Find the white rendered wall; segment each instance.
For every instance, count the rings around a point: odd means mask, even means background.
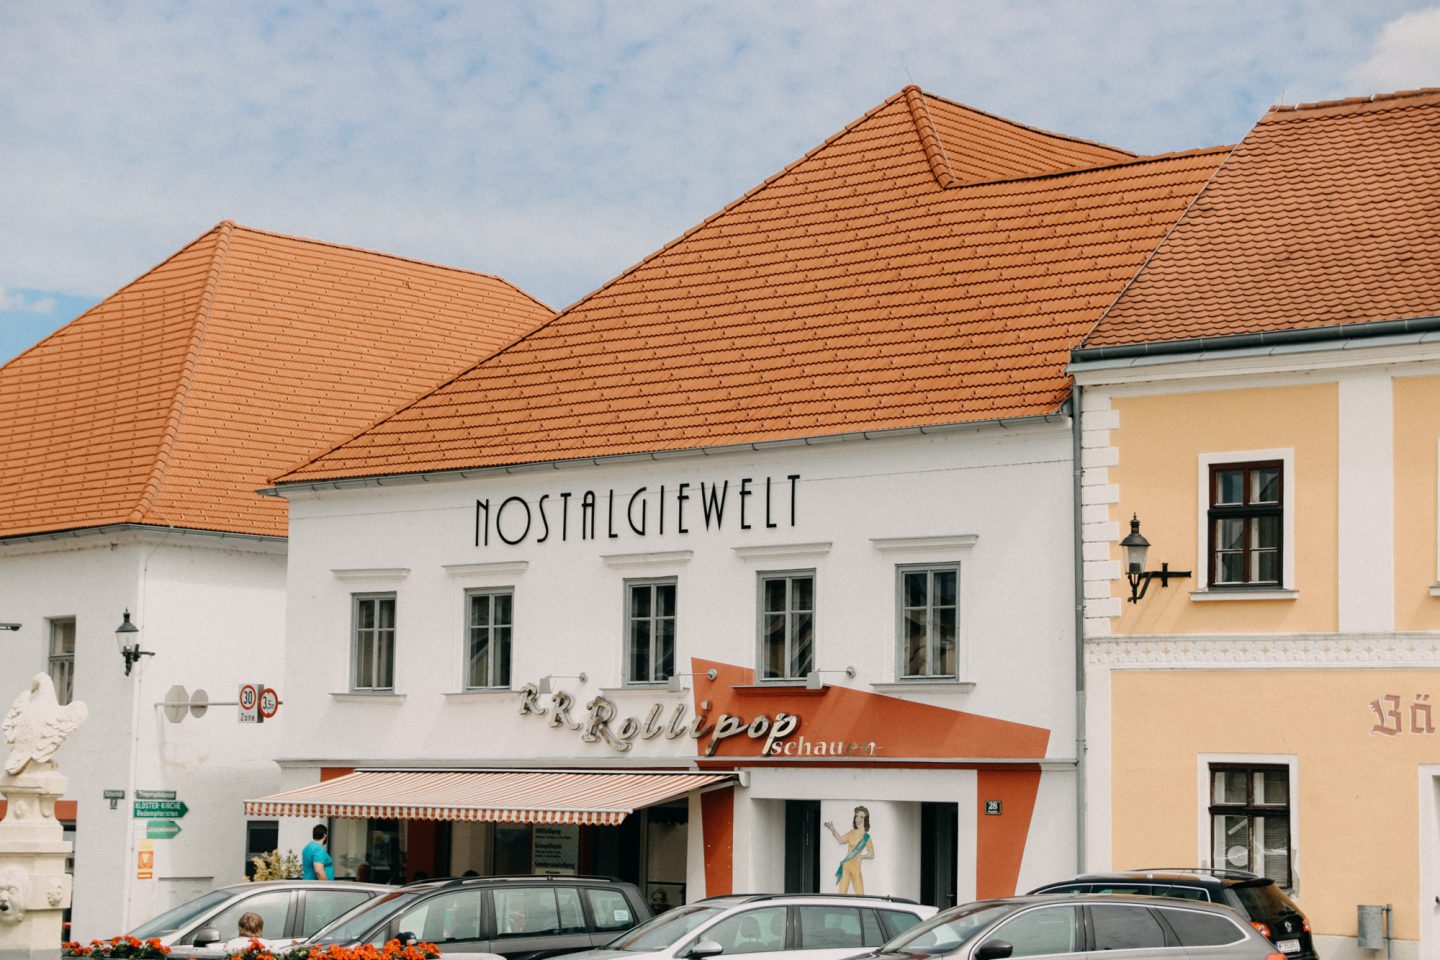
[[[763,570],[815,570],[817,667],[826,670],[856,669],[855,679],[827,672],[826,682],[867,690],[896,680],[896,564],[961,560],[961,676],[974,686],[883,693],[1048,729],[1053,771],[1045,774],[1022,876],[1067,874],[1074,865],[1074,735],[1070,432],[1065,423],[713,455],[628,461],[415,484],[289,492],[291,518],[285,743],[286,785],[314,782],[320,766],[436,765],[584,767],[681,762],[696,755],[689,739],[640,741],[623,754],[521,713],[518,692],[460,694],[466,588],[514,588],[513,689],[551,674],[583,704],[602,690],[625,714],[658,703],[691,703],[692,693],[621,689],[624,581],[631,578],[678,578],[677,663],[685,671],[693,657],[755,667],[757,574]],[[397,628],[394,696],[362,696],[348,693],[352,594],[395,592]],[[756,832],[783,835],[783,816],[746,800],[743,788],[736,797],[736,889],[772,889],[783,876],[783,845]],[[475,546],[476,501],[525,497],[532,509],[548,494],[552,537],[537,543],[539,524],[521,544]],[[747,476],[757,486],[772,477],[778,528],[765,530],[753,499],[750,531],[736,524],[736,487]],[[842,792],[799,788],[794,798],[875,798],[878,783],[909,785],[934,771],[848,772],[862,782]],[[671,496],[679,483],[692,483],[688,535],[675,531],[672,499],[664,536],[655,534],[658,487]],[[956,770],[945,774],[969,793],[938,790],[932,799],[962,803],[962,845],[974,842],[974,774]],[[699,511],[699,483],[731,486],[724,528],[706,531]],[[600,497],[597,539],[577,539],[575,502],[588,489]],[[630,492],[645,486],[650,535],[636,536],[623,519]],[[570,539],[560,540],[555,504],[571,491]],[[798,545],[793,556],[757,559],[747,547]],[[961,897],[975,877],[973,848],[961,853]],[[308,832],[309,822],[282,821],[282,845]],[[924,539],[974,537],[973,545],[937,550]],[[789,524],[787,476],[798,473],[795,526]],[[615,538],[606,531],[606,493],[615,490]],[[689,889],[703,888],[703,870],[691,855]],[[917,537],[912,546],[876,542]],[[692,818],[691,854],[701,830]],[[754,783],[777,771],[756,769]]]
[[[0,619],[23,623],[20,632],[0,634],[0,698],[12,698],[48,663],[48,618],[76,618],[75,698],[86,703],[91,716],[56,756],[69,784],[66,798],[78,801],[76,869],[72,936],[80,940],[117,934],[200,890],[243,879],[245,834],[242,800],[279,786],[273,759],[279,744],[279,726],[240,727],[233,707],[214,707],[206,716],[169,724],[159,705],[172,685],[205,689],[211,700],[233,700],[240,681],[255,674],[281,685],[285,563],[282,544],[175,533],[98,533],[0,546]],[[143,838],[145,822],[132,817],[133,790],[173,790],[189,809],[177,838],[155,841],[155,879],[136,880],[134,840]],[[157,655],[142,659],[127,679],[113,634],[126,608],[141,631],[142,647]],[[113,811],[101,796],[105,789],[124,789],[128,795]]]

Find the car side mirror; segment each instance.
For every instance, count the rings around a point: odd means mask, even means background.
[[[193,939],[193,944],[197,947],[206,947],[221,942],[222,938],[218,929],[211,927],[199,929]]]
[[[717,956],[724,953],[724,947],[716,941],[706,939],[696,942],[686,953],[687,958],[701,958]]]
[[[416,933],[409,931],[400,931],[396,938],[403,947],[416,943],[419,939]]]
[[[1004,960],[1012,955],[1014,949],[1011,943],[997,939],[992,939],[979,946],[973,954],[973,960]]]

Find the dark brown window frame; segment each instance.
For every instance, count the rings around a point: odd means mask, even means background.
[[[1254,799],[1254,775],[1258,773],[1283,772],[1289,782],[1291,771],[1289,764],[1258,762],[1214,762],[1209,764],[1207,788],[1211,862],[1213,866],[1218,863],[1214,846],[1214,821],[1217,816],[1243,816],[1251,821],[1251,837],[1255,834],[1253,820],[1257,817],[1264,817],[1283,810],[1287,825],[1286,879],[1278,885],[1288,890],[1292,889],[1294,878],[1294,791],[1287,785],[1287,798],[1284,804],[1270,803],[1257,803]],[[1242,803],[1217,802],[1214,798],[1215,775],[1220,772],[1243,772],[1246,776],[1246,801]],[[1255,873],[1253,862],[1250,868]]]
[[[1284,509],[1285,464],[1283,460],[1263,460],[1209,464],[1207,526],[1207,586],[1219,589],[1248,589],[1258,587],[1284,587],[1285,540]],[[1242,518],[1245,522],[1244,543],[1249,544],[1254,520],[1270,516],[1280,517],[1280,534],[1276,549],[1277,580],[1257,580],[1252,565],[1253,555],[1248,547],[1244,550],[1244,580],[1216,582],[1218,548],[1216,536],[1217,522],[1222,519]],[[1256,503],[1249,501],[1251,486],[1250,478],[1254,470],[1273,468],[1277,471],[1277,502]],[[1242,488],[1245,501],[1239,504],[1225,505],[1217,503],[1219,475],[1224,471],[1243,470]]]

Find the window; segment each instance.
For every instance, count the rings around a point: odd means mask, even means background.
[[[624,931],[636,925],[636,920],[631,906],[623,893],[617,890],[597,888],[586,888],[586,893],[595,922],[595,929],[599,931]]]
[[[396,932],[413,934],[421,940],[439,945],[480,940],[483,897],[484,891],[478,887],[441,894],[425,899],[401,915],[396,926]]]
[[[551,888],[519,888],[497,889],[493,891],[497,936],[504,937],[585,933],[586,927],[578,890],[572,887],[555,887]]]
[[[1164,930],[1149,909],[1136,905],[1097,905],[1089,907],[1095,947],[1096,951],[1164,948],[1167,944]]]
[[[676,617],[676,582],[672,579],[660,581],[627,581],[626,682],[636,684],[665,682],[674,673]]]
[[[840,905],[798,906],[795,909],[799,942],[796,949],[826,949],[859,948],[866,945],[862,930],[862,914],[859,908]],[[878,931],[873,916],[866,916],[867,921]]]
[[[507,590],[472,591],[467,593],[468,625],[464,686],[466,690],[495,688],[509,689],[510,684],[510,657],[512,633],[512,591]]]
[[[277,850],[279,834],[278,820],[250,820],[246,824],[245,876],[247,880],[252,878],[256,870],[255,858]]]
[[[712,940],[722,945],[724,955],[780,951],[785,949],[786,931],[786,907],[764,907],[743,912],[720,921],[701,933],[701,939]]]
[[[1059,906],[1026,911],[1000,925],[988,939],[1000,939],[1013,945],[1012,957],[1042,956],[1075,952],[1078,948],[1077,912],[1075,906]]]
[[[396,600],[392,593],[371,595],[355,595],[352,676],[352,689],[359,691],[393,691],[393,677]]]
[[[307,890],[302,893],[302,918],[297,935],[308,938],[341,915],[370,898],[363,890],[345,889],[345,885],[337,885],[340,889]]]
[[[1290,793],[1289,768],[1283,765],[1231,765],[1211,764],[1211,789],[1209,813],[1211,822],[1211,861],[1215,867],[1243,869],[1272,879],[1282,887],[1290,887]]]
[[[802,679],[814,669],[814,572],[764,574],[760,575],[760,655],[762,680]]]
[[[901,651],[901,676],[906,679],[957,678],[958,564],[936,567],[899,567],[899,640]]]
[[[261,937],[282,938],[287,936],[286,923],[292,900],[292,890],[272,890],[242,898],[206,922],[204,928],[217,928],[222,942],[239,937],[238,922],[243,913],[254,912],[262,918],[263,924]]]
[[[1187,947],[1199,947],[1220,946],[1238,942],[1246,936],[1236,923],[1224,917],[1192,911],[1161,909],[1160,913],[1179,939],[1181,945]]]
[[[56,697],[60,704],[68,704],[73,698],[73,687],[76,622],[74,618],[53,618],[48,621],[49,627],[49,649],[48,672],[54,685]]]
[[[1282,579],[1283,507],[1283,461],[1211,464],[1209,468],[1209,583],[1213,586],[1280,585]]]

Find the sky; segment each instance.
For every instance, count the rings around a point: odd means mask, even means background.
[[[0,362],[7,361],[225,219],[262,229],[362,247],[503,276],[555,308],[570,304],[732,200],[907,85],[1030,125],[1150,154],[1236,142],[1271,104],[1313,101],[1440,85],[1440,0],[1029,0],[712,2],[490,0],[486,2],[278,2],[3,0],[0,23]]]

